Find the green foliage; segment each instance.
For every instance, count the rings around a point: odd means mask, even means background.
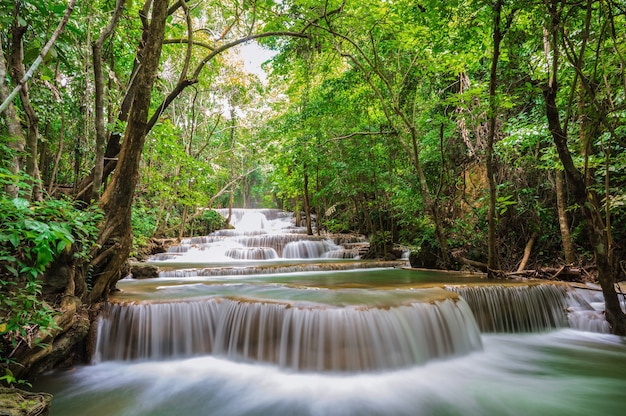
[[[203,210],[201,214],[195,221],[194,226],[195,230],[194,235],[207,235],[217,230],[223,229],[227,225],[223,216],[214,210]]]
[[[390,252],[393,246],[393,234],[389,231],[380,231],[375,233],[370,236],[370,253],[372,253],[374,257],[383,257]]]
[[[103,215],[94,207],[83,210],[76,209],[69,200],[55,199],[33,202],[20,197],[10,199],[5,193],[0,198],[0,311],[0,349],[3,357],[8,357],[6,349],[14,348],[24,342],[30,345],[38,343],[37,335],[55,329],[54,317],[56,313],[42,298],[42,278],[49,265],[62,255],[73,256],[76,261],[83,262],[88,260],[90,251],[98,233],[98,224]],[[0,181],[0,188],[10,184],[23,188],[27,185],[22,182],[14,182],[12,176],[4,175]]]
[[[5,374],[2,376],[0,376],[0,385],[4,384],[9,386],[18,385],[26,385],[30,387],[32,387],[31,383],[26,380],[16,378],[13,373],[9,368],[5,368]]]
[[[133,250],[131,251],[131,255],[136,255],[139,249],[147,245],[148,241],[154,234],[156,230],[156,217],[155,210],[145,205],[141,199],[138,202],[134,204],[132,208],[131,221],[133,232]]]

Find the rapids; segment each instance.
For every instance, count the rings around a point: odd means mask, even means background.
[[[33,387],[55,394],[51,416],[101,415],[290,415],[621,415],[623,388],[626,383],[626,339],[606,334],[608,327],[602,316],[602,296],[594,287],[580,288],[542,282],[489,282],[477,275],[406,269],[406,262],[386,263],[359,260],[364,241],[353,237],[342,241],[325,236],[305,236],[290,214],[274,210],[233,210],[234,229],[185,240],[149,261],[161,269],[160,278],[144,280],[124,279],[117,285],[121,289],[101,311],[92,364],[46,375]]]

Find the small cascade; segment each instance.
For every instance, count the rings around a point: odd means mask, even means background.
[[[296,241],[293,241],[285,245],[283,249],[283,257],[291,259],[300,259],[321,258],[325,257],[325,253],[332,251],[336,251],[340,250],[340,247],[336,245],[329,240],[316,241],[306,240],[300,240]]]
[[[225,255],[232,258],[236,260],[266,260],[279,258],[276,252],[273,248],[263,247],[246,247],[244,248],[232,248],[226,251]]]
[[[591,332],[604,333],[610,333],[610,327],[604,316],[604,302],[602,292],[598,290],[576,288],[568,291],[567,306],[569,326],[575,329]]]
[[[172,303],[108,304],[100,316],[95,361],[126,360],[156,360],[207,354],[222,356],[237,360],[273,363],[283,368],[307,371],[357,371],[391,369],[421,364],[433,359],[467,354],[482,347],[480,333],[467,303],[461,299],[447,299],[431,302],[418,302],[392,308],[338,307],[212,298],[207,300]]]
[[[296,244],[304,243],[324,245],[325,238],[318,236],[313,236],[294,234],[267,234],[269,235],[247,236],[234,237],[234,240],[245,247],[266,247],[274,249],[279,256],[285,258],[290,258],[285,255],[285,248],[293,243]]]
[[[473,312],[477,323],[482,332],[504,332],[509,333],[542,331],[548,329],[568,327],[567,305],[567,288],[556,285],[544,284],[529,286],[504,285],[492,286],[449,286],[445,288],[457,293],[466,300]]]
[[[240,257],[237,248],[257,248],[267,251],[274,250],[275,256],[268,255],[263,259],[290,258],[355,258],[348,254],[339,256],[325,255],[334,251],[343,254],[343,248],[335,244],[325,236],[313,236],[298,234],[272,234],[249,232],[242,233],[236,232],[229,236],[223,235],[223,232],[217,232],[212,235],[183,239],[180,245],[170,246],[166,253],[160,253],[151,257],[150,261],[156,262],[177,259],[181,260],[199,258],[207,260],[221,260],[228,259],[233,260],[250,259],[250,257]]]

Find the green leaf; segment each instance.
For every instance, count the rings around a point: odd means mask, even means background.
[[[17,197],[19,198],[15,198],[12,200],[14,207],[21,211],[22,211],[29,208],[30,204],[28,200],[21,198]]]
[[[14,234],[9,235],[9,240],[13,246],[13,247],[17,248],[18,247],[20,242],[20,238],[19,234],[14,233]]]

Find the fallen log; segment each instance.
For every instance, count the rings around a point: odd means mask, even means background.
[[[536,278],[550,280],[561,280],[573,282],[581,282],[588,280],[589,274],[584,268],[571,268],[566,265],[559,267],[548,267],[531,270],[521,270],[506,273],[507,276],[514,277]]]
[[[487,264],[482,262],[476,261],[459,256],[454,256],[455,260],[462,264],[464,264],[475,268],[482,271],[483,272],[487,273],[489,269]]]

